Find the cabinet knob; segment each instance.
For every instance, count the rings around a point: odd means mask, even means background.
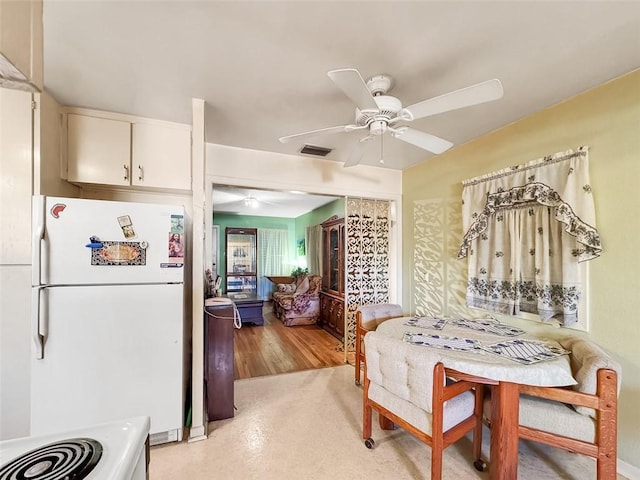
[[[123,165],[125,173],[124,175],[124,179],[126,182],[129,178],[129,168],[126,164],[124,165]]]
[[[143,169],[141,165],[138,165],[139,174],[138,179],[140,181],[144,180],[143,179]]]

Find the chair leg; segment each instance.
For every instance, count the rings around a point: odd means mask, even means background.
[[[365,382],[363,390],[363,429],[362,438],[366,440],[370,438],[372,433],[372,408],[368,401],[368,394],[369,382],[365,377]]]
[[[604,370],[597,372],[597,394],[601,399],[601,407],[597,412],[597,435],[599,444],[596,461],[597,476],[597,480],[616,480],[617,474],[617,376],[611,372]]]
[[[444,440],[443,436],[444,428],[444,385],[446,380],[444,367],[442,363],[438,363],[434,368],[433,373],[432,413],[431,438],[431,480],[441,480],[442,476],[442,459],[444,447]]]
[[[355,383],[357,386],[361,385],[361,347],[362,339],[359,327],[356,327],[356,341],[355,350],[356,348],[355,355]]]
[[[475,394],[474,415],[476,422],[473,432],[473,443],[474,465],[478,470],[483,471],[486,465],[481,459],[482,439],[482,434],[483,424],[482,420],[484,397],[484,386],[478,383],[475,388]]]
[[[394,430],[395,426],[394,422],[383,415],[379,413],[378,418],[379,416],[379,425],[382,430]]]
[[[597,480],[615,480],[617,477],[617,460],[615,456],[605,455],[600,455],[596,460]]]
[[[431,462],[431,480],[441,480],[442,476],[442,467],[443,447],[442,443],[437,441],[436,439],[432,437],[433,445],[432,443],[431,454],[432,455]]]

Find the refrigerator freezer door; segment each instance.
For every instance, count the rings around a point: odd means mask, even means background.
[[[184,248],[177,256],[173,248],[177,241],[184,247],[184,209],[180,206],[146,204],[34,196],[33,217],[34,247],[33,252],[34,284],[61,285],[76,285],[138,283],[178,283],[183,281],[183,269]]]
[[[44,345],[44,359],[38,359],[32,354],[31,397],[31,435],[46,434],[129,417],[151,416],[151,434],[176,430],[181,433],[183,401],[183,285],[161,285],[49,287],[40,302],[47,302],[48,330]]]

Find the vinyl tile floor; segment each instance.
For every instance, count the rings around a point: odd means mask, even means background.
[[[189,480],[212,479],[237,480],[325,480],[343,479],[356,480],[414,480],[430,478],[430,448],[402,430],[384,431],[378,428],[375,412],[372,435],[377,445],[372,450],[366,449],[361,438],[362,412],[362,389],[354,385],[354,368],[350,365],[239,380],[234,383],[237,412],[233,418],[210,423],[208,439],[191,443],[184,442],[158,446],[151,448],[150,480]],[[557,479],[582,480],[596,479],[595,463],[591,458],[520,440],[518,480],[538,480]],[[471,437],[465,437],[444,451],[443,480],[488,479],[488,472],[477,472],[473,466]],[[489,447],[489,431],[485,428],[482,453],[487,459]]]

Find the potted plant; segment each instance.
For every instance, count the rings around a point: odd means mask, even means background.
[[[309,272],[307,267],[295,267],[291,272],[291,276],[293,276],[296,280],[296,282],[300,279],[298,278],[308,275]]]

